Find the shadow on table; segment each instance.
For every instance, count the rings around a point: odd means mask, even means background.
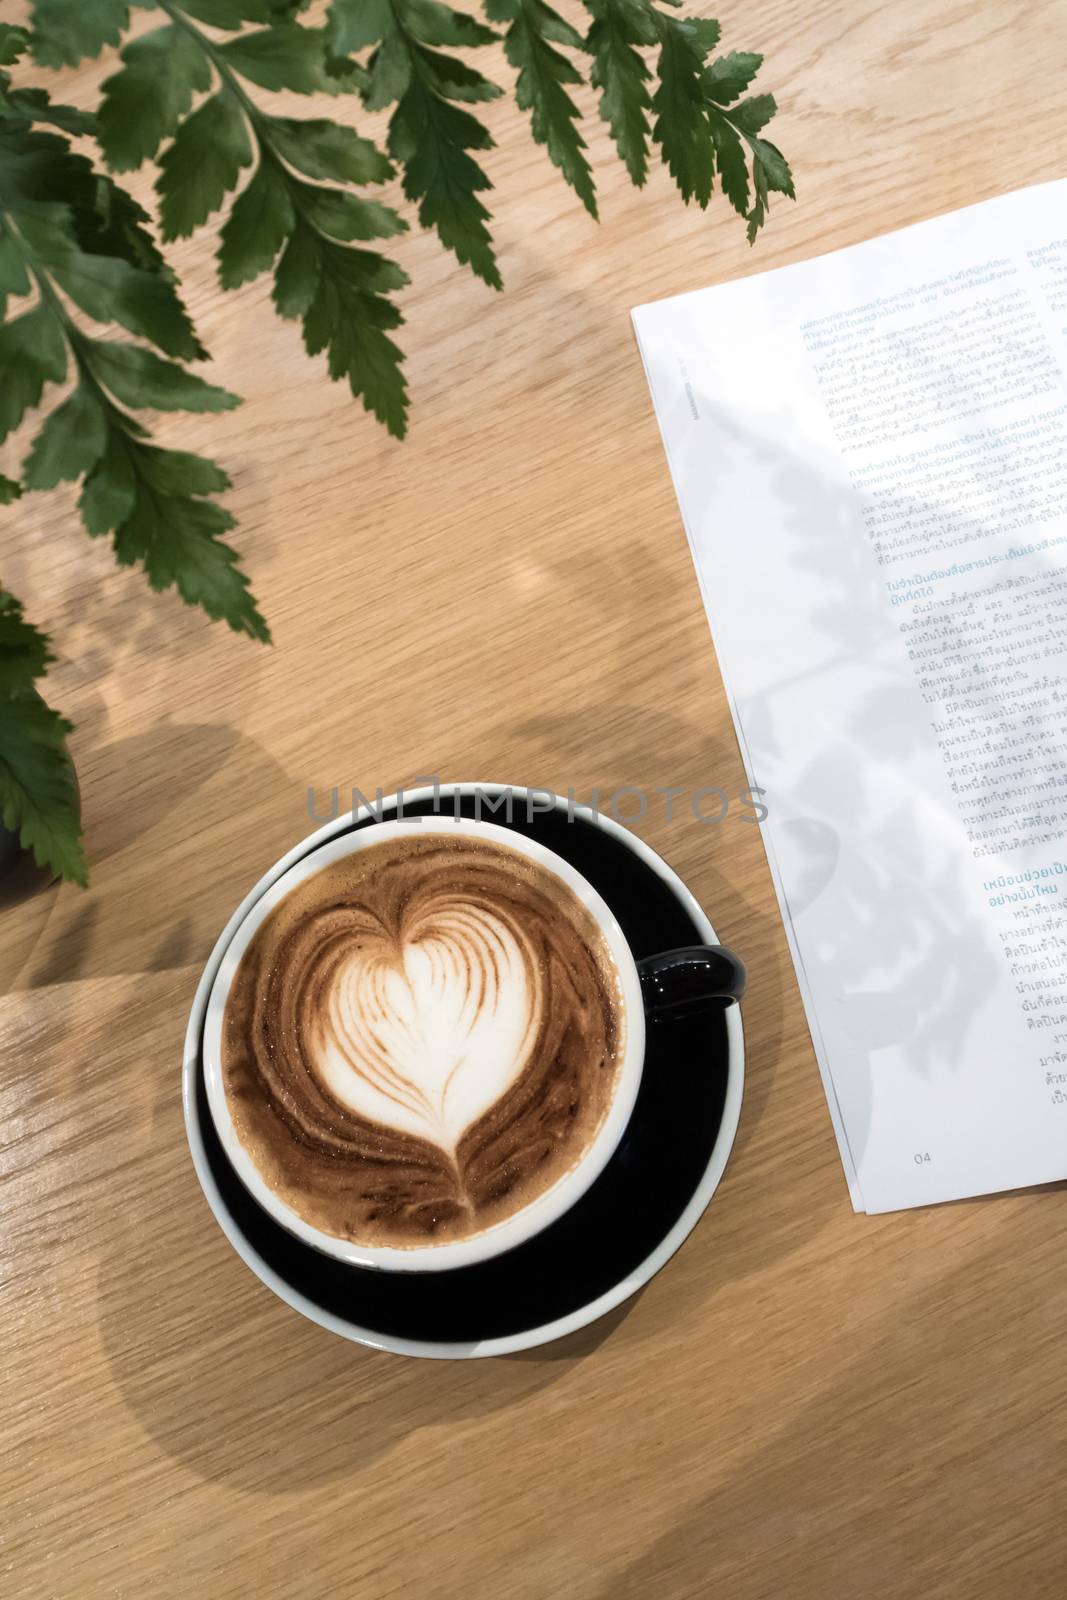
[[[1032,1280],[1047,1285],[1043,1292],[1010,1294],[1010,1278],[1022,1289],[1028,1274],[1007,1264],[1005,1248],[990,1248],[911,1297],[893,1298],[882,1326],[867,1324],[864,1340],[838,1374],[810,1370],[811,1349],[780,1350],[781,1362],[808,1357],[807,1375],[798,1373],[799,1403],[782,1416],[770,1412],[757,1387],[748,1400],[754,1449],[736,1453],[729,1477],[686,1509],[684,1516],[636,1560],[602,1584],[596,1600],[685,1600],[733,1590],[768,1596],[876,1594],[889,1600],[956,1600],[961,1595],[1062,1595],[1067,1574],[1067,1545],[1061,1535],[1050,1544],[1062,1498],[1063,1425],[1061,1412],[1048,1404],[1055,1363],[1051,1330],[1067,1310],[1064,1290],[1038,1274],[1041,1245],[1034,1244]],[[717,1478],[713,1419],[708,1419],[706,1478]],[[986,1297],[987,1285],[996,1285],[998,1317]],[[816,1397],[804,1404],[803,1384],[810,1383]],[[1012,1235],[1025,1241],[1022,1225]]]
[[[81,562],[55,563],[54,537],[81,542],[82,534],[63,509],[63,488],[45,508],[25,499],[12,511],[22,519],[20,539],[5,553],[5,578],[20,592],[33,589],[34,567],[50,560],[58,576],[49,614],[49,630],[60,657],[57,705],[75,724],[69,743],[78,774],[91,886],[86,892],[55,885],[0,916],[0,992],[34,989],[87,976],[165,970],[195,958],[196,917],[182,901],[192,893],[193,883],[175,873],[162,880],[153,863],[154,830],[168,824],[167,841],[206,831],[192,804],[225,772],[239,774],[250,753],[261,786],[275,780],[282,769],[264,770],[265,752],[237,732],[242,707],[253,700],[266,663],[265,651],[248,644],[226,662],[226,711],[235,723],[186,723],[170,717],[190,699],[184,688],[189,661],[205,649],[218,648],[218,635],[199,609],[179,606],[172,595],[151,594],[141,575],[106,571],[91,587],[91,604],[86,603],[85,579],[65,580],[81,571]],[[261,570],[277,544],[270,515],[271,480],[244,449],[234,478],[245,509],[244,527]],[[147,731],[107,742],[112,713],[101,689],[136,679],[138,702],[164,714]],[[145,855],[122,903],[107,888],[110,859],[137,844]],[[150,929],[165,915],[169,925],[151,945]]]
[[[615,1334],[633,1306],[631,1301],[589,1327],[540,1350],[505,1358],[465,1361],[423,1361],[371,1350],[346,1341],[304,1320],[260,1285],[219,1234],[190,1171],[174,1172],[182,1196],[168,1220],[165,1239],[149,1245],[134,1222],[100,1264],[98,1287],[100,1327],[115,1383],[131,1412],[159,1449],[201,1477],[258,1493],[284,1495],[370,1467],[412,1434],[507,1410],[562,1379]],[[178,1138],[173,1107],[166,1116],[168,1138]]]
[[[0,988],[7,992],[33,990],[93,977],[171,970],[204,958],[235,903],[258,875],[237,843],[254,821],[264,845],[257,857],[262,871],[293,839],[291,804],[282,816],[278,799],[295,792],[284,769],[254,740],[225,725],[163,723],[150,731],[106,746],[86,763],[85,822],[93,879],[88,891],[51,887],[0,919]],[[122,894],[108,890],[109,860],[125,852]],[[211,876],[188,869],[200,848],[210,852]],[[157,850],[165,854],[161,870]]]

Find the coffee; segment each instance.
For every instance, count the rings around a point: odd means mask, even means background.
[[[408,834],[359,849],[298,884],[257,929],[234,975],[223,1018],[222,1077],[236,1134],[267,1183],[305,1222],[325,1233],[371,1246],[413,1247],[473,1237],[521,1211],[577,1165],[597,1134],[613,1099],[626,1039],[618,975],[599,923],[562,879],[523,853],[483,837]]]

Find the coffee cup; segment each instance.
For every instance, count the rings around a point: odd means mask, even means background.
[[[348,1264],[396,1272],[434,1272],[472,1265],[519,1246],[567,1213],[596,1180],[618,1147],[632,1114],[645,1064],[646,1022],[675,1009],[739,999],[744,987],[744,970],[736,958],[719,946],[696,946],[636,960],[608,904],[571,863],[528,835],[482,820],[437,815],[402,821],[379,822],[328,840],[281,873],[248,909],[223,956],[209,994],[203,1036],[204,1077],[210,1113],[227,1158],[238,1177],[264,1211],[305,1244]],[[604,972],[610,973],[611,1000],[618,1026],[610,1087],[602,1111],[567,1168],[508,1216],[460,1236],[402,1244],[371,1242],[317,1224],[301,1213],[299,1199],[264,1172],[262,1150],[253,1151],[242,1132],[240,1109],[226,1065],[226,1011],[247,956],[280,906],[327,874],[372,869],[376,861],[416,852],[433,858],[460,847],[482,853],[497,851],[514,860],[516,879],[531,874],[541,890],[551,882],[563,903],[580,907],[587,946],[596,945]],[[403,1072],[392,1062],[380,1067],[413,1104]],[[507,951],[494,945],[493,968],[507,967]],[[415,1124],[404,1136],[427,1143],[426,1130]],[[361,1111],[385,1104],[380,1097],[361,1102]],[[495,1072],[500,1065],[483,1052]]]

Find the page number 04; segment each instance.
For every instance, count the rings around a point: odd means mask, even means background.
[[[918,1166],[927,1164],[931,1164],[931,1156],[929,1152],[916,1152],[913,1157],[914,1163]]]

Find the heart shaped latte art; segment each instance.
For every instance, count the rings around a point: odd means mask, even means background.
[[[431,1142],[453,1156],[464,1132],[498,1101],[524,1069],[539,1031],[543,1001],[538,965],[523,933],[485,906],[460,898],[433,901],[408,922],[400,941],[384,930],[367,930],[334,965],[325,992],[320,994],[321,1025],[309,1041],[309,1065],[335,1100],[364,1119]]]
[[[223,1068],[227,1099],[239,1138],[265,1180],[304,1220],[325,1232],[362,1243],[406,1247],[464,1237],[505,1220],[544,1193],[578,1163],[611,1105],[625,1037],[616,970],[596,918],[560,878],[497,841],[429,834],[383,840],[323,868],[292,889],[256,930],[232,982],[224,1017]]]

